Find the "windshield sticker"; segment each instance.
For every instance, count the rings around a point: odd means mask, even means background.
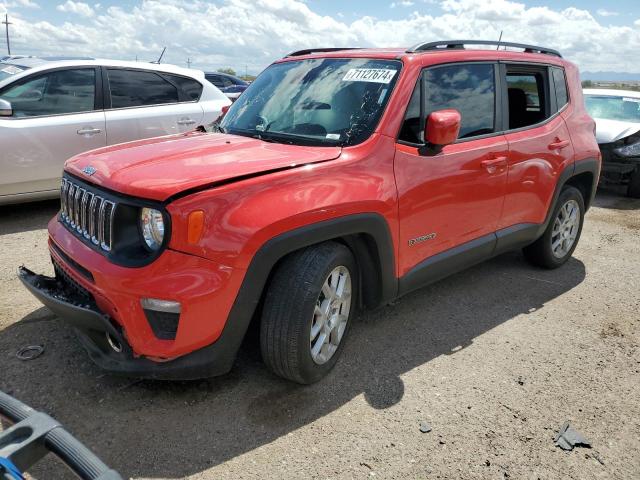
[[[340,134],[332,133],[328,133],[325,138],[331,140],[339,140],[341,136]]]
[[[356,81],[389,84],[397,72],[397,70],[385,69],[378,69],[361,68],[357,69],[350,69],[343,78],[342,81]]]
[[[640,103],[640,98],[637,98],[623,97],[623,102],[627,102]]]
[[[16,74],[22,72],[23,70],[15,66],[10,65],[3,68],[1,71],[8,74]]]

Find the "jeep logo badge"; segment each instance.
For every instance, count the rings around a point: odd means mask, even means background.
[[[96,168],[93,167],[89,165],[89,166],[84,167],[82,171],[85,174],[89,176],[92,176],[97,171]]]

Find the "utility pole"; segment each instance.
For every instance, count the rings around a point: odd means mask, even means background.
[[[192,64],[190,57],[189,59],[188,57],[186,62],[189,69],[191,68],[191,62]]]
[[[11,55],[10,43],[9,32],[9,27],[12,23],[8,21],[8,14],[5,14],[5,18],[4,22],[1,22],[5,25],[6,31],[6,38],[8,55]]]

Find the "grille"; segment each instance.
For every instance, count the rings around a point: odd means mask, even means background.
[[[78,299],[85,301],[89,300],[93,300],[91,293],[78,283],[52,258],[56,279],[61,282],[65,289],[69,291],[78,296]]]
[[[116,204],[100,195],[99,192],[93,191],[73,182],[67,178],[63,178],[61,188],[61,221],[75,234],[84,238],[105,251],[110,251],[112,247],[112,234],[113,220]]]

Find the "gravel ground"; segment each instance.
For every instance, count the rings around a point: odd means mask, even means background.
[[[224,377],[191,383],[138,382],[105,375],[90,363],[70,329],[29,295],[14,276],[17,265],[24,264],[39,272],[51,272],[46,247],[46,224],[58,207],[52,202],[0,209],[0,388],[55,417],[126,478],[325,478],[640,479],[640,203],[605,191],[589,213],[576,256],[559,270],[545,271],[528,266],[519,253],[507,254],[404,297],[395,304],[361,316],[354,324],[340,363],[329,377],[314,386],[300,387],[274,377],[261,364],[254,340],[246,343],[232,372]],[[565,452],[554,446],[553,436],[566,419],[592,442],[593,447]],[[33,478],[70,478],[68,473],[48,458],[33,471]],[[25,363],[14,357],[20,346],[44,343],[45,354]],[[433,431],[421,433],[420,422],[427,422]]]

